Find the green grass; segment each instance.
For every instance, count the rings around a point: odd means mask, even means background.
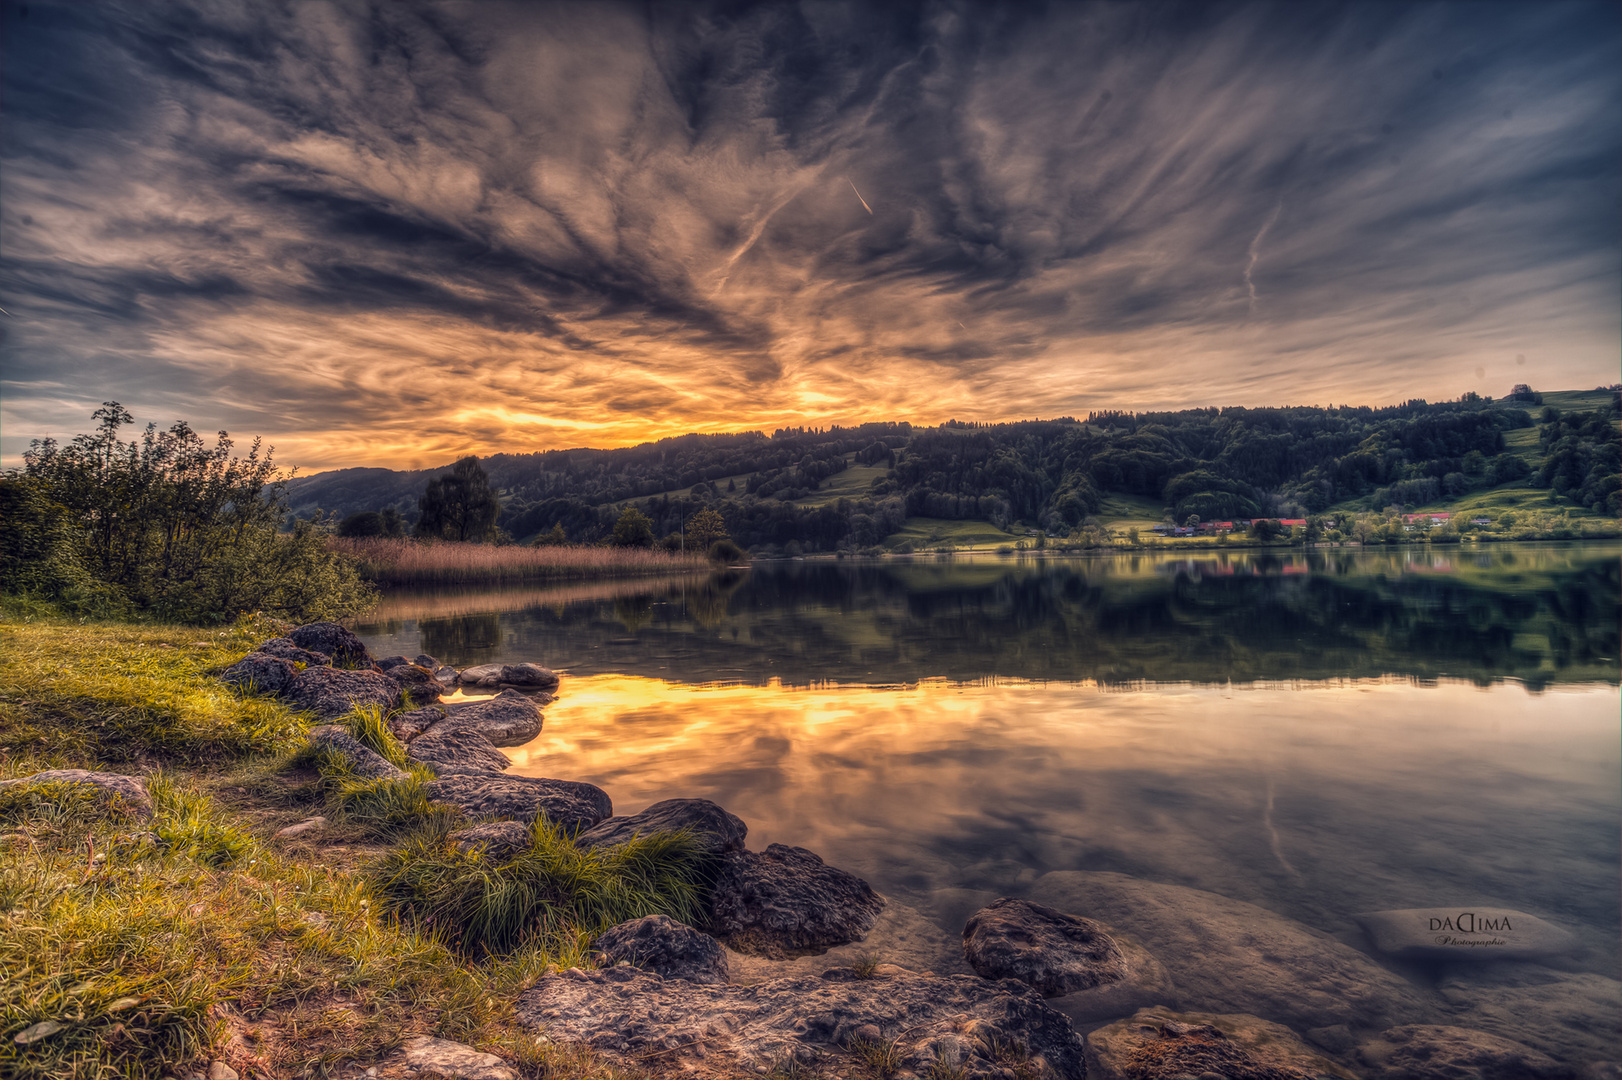
[[[466,952],[477,955],[501,955],[537,943],[548,951],[570,953],[601,931],[626,920],[659,913],[688,924],[697,922],[699,901],[713,867],[691,836],[684,833],[652,833],[611,848],[581,849],[557,826],[539,818],[532,824],[528,848],[505,860],[491,860],[482,849],[459,850],[441,833],[414,836],[385,857],[374,874],[378,892],[391,912],[422,925],[431,925]]]
[[[859,499],[867,495],[875,482],[884,478],[890,467],[885,464],[866,466],[852,464],[841,472],[827,478],[818,490],[791,502],[795,506],[808,509],[836,503],[841,498]]]
[[[644,1074],[608,1067],[584,1047],[538,1046],[516,1021],[515,998],[549,968],[589,964],[580,942],[569,948],[560,924],[549,953],[535,937],[507,953],[475,963],[448,943],[444,925],[395,919],[363,868],[343,868],[371,856],[270,839],[275,830],[321,805],[322,789],[287,773],[307,724],[283,705],[224,692],[215,674],[274,631],[250,624],[211,634],[190,628],[80,624],[7,603],[0,614],[0,777],[16,777],[47,768],[156,768],[144,781],[155,808],[150,821],[135,820],[77,786],[0,788],[0,1073],[18,1080],[146,1080],[203,1073],[211,1060],[226,1059],[242,1074],[276,1079],[345,1075],[379,1062],[405,1038],[423,1033],[497,1052],[530,1080],[603,1080]],[[365,801],[380,818],[403,801],[413,819],[406,835],[444,835],[458,815],[405,798],[417,775],[390,790],[349,791],[350,813]],[[622,892],[649,891],[670,911],[683,910],[691,892],[664,892],[669,854],[644,847],[611,875]],[[381,714],[348,717],[349,728],[388,757],[395,754]],[[566,898],[576,911],[606,918],[600,907]]]
[[[957,520],[922,517],[909,517],[902,528],[885,539],[883,547],[893,551],[909,543],[914,549],[950,547],[956,550],[990,549],[1001,545],[1014,543],[1024,537],[1001,530],[988,522],[973,520]]]
[[[1135,525],[1141,529],[1147,529],[1160,522],[1167,509],[1163,501],[1119,492],[1111,492],[1104,496],[1097,517],[1105,524],[1119,531]]]

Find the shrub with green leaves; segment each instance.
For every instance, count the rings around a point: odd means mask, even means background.
[[[509,858],[491,859],[481,849],[459,850],[444,833],[422,834],[406,841],[384,858],[374,874],[374,884],[389,910],[441,931],[466,952],[504,955],[528,943],[552,950],[567,949],[582,934],[592,935],[626,920],[659,913],[690,924],[699,918],[700,904],[712,872],[711,857],[684,831],[649,833],[615,847],[577,848],[561,828],[539,817],[531,824],[529,846]]]

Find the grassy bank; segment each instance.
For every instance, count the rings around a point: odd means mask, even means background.
[[[708,566],[702,555],[669,553],[658,549],[566,545],[545,547],[507,546],[381,538],[330,538],[330,549],[356,560],[362,576],[380,584],[486,584],[585,579],[666,574],[700,570]]]
[[[11,605],[0,609],[0,780],[57,767],[99,769],[140,777],[156,808],[150,821],[110,811],[75,790],[0,789],[0,1053],[0,1075],[22,1078],[161,1077],[201,1073],[217,1059],[254,1078],[346,1075],[378,1062],[407,1037],[423,1034],[462,1041],[499,1054],[528,1078],[623,1076],[576,1050],[538,1044],[517,1025],[512,1003],[549,966],[584,964],[583,946],[599,922],[692,902],[681,849],[662,840],[657,881],[579,854],[567,840],[538,829],[530,850],[508,867],[455,852],[444,836],[467,821],[448,807],[414,803],[411,778],[387,792],[322,770],[304,742],[309,720],[279,704],[223,691],[214,676],[274,628],[252,620],[209,633],[186,627],[99,625],[40,618]],[[547,924],[532,934],[530,912],[502,912],[481,889],[498,877],[507,891],[545,898]],[[277,829],[320,813],[330,822],[314,839],[276,837]],[[354,716],[354,731],[373,742],[389,737],[376,717]]]

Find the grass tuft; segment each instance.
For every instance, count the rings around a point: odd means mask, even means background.
[[[579,849],[559,827],[539,817],[532,825],[530,846],[507,860],[492,861],[479,850],[460,851],[448,842],[445,832],[412,836],[382,860],[373,879],[388,909],[444,934],[466,953],[500,955],[530,944],[552,951],[568,949],[621,921],[659,913],[690,924],[695,921],[711,867],[709,858],[688,833],[650,833],[614,848]]]

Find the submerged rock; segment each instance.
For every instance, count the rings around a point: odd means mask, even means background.
[[[978,975],[991,979],[1014,978],[1031,986],[1045,997],[1055,997],[1122,981],[1126,975],[1126,960],[1120,949],[1100,924],[1024,900],[1004,897],[979,910],[968,919],[962,934],[965,958]]]
[[[1082,1041],[1064,1017],[1047,1008],[1035,992],[1015,982],[994,983],[970,976],[937,977],[901,973],[885,978],[859,979],[843,968],[821,977],[788,978],[745,986],[702,984],[662,977],[631,966],[587,972],[576,969],[544,976],[517,1001],[521,1024],[552,1039],[585,1042],[606,1057],[645,1065],[655,1059],[666,1073],[677,1073],[679,1056],[721,1053],[760,1072],[787,1061],[831,1060],[850,1063],[853,1047],[890,1046],[899,1069],[923,1076],[942,1066],[961,1077],[982,1080],[1012,1075],[1011,1064],[1023,1055],[1028,1076],[1080,1080],[1085,1076]]]
[[[1611,976],[1590,972],[1564,972],[1534,963],[1456,966],[1437,987],[1445,1003],[1444,1022],[1484,1032],[1535,1048],[1555,1058],[1573,1062],[1622,1061],[1622,982]]]
[[[1316,1080],[1321,1077],[1352,1078],[1351,1072],[1307,1047],[1288,1027],[1245,1014],[1180,1013],[1146,1008],[1128,1018],[1087,1034],[1087,1080],[1179,1080],[1190,1077],[1219,1076],[1231,1080]]]
[[[860,878],[825,864],[819,856],[803,848],[772,844],[763,852],[735,851],[722,856],[721,868],[711,892],[710,930],[739,952],[778,957],[823,952],[828,948],[863,939],[886,902]]]
[[[327,654],[335,664],[347,667],[370,666],[372,659],[363,641],[351,631],[334,622],[318,622],[300,626],[289,633],[288,637],[298,648]]]
[[[314,746],[340,757],[349,771],[359,778],[369,780],[403,778],[406,774],[379,754],[360,742],[344,728],[336,725],[328,725],[314,728],[309,734],[309,742]]]
[[[502,817],[526,822],[542,816],[568,832],[587,829],[611,815],[613,806],[606,793],[593,785],[580,782],[483,772],[457,772],[441,776],[427,785],[429,797],[454,804],[472,817]]]
[[[734,983],[752,983],[797,976],[816,976],[834,967],[865,967],[876,963],[895,966],[913,973],[939,975],[974,975],[963,957],[960,934],[947,931],[923,912],[887,897],[885,906],[862,941],[829,948],[826,952],[786,959],[769,958],[728,951],[729,969]],[[1063,998],[1050,1000],[1049,1007],[1062,1008]]]
[[[622,962],[668,978],[677,978],[696,983],[723,984],[730,980],[726,952],[714,938],[663,915],[653,915],[621,923],[599,934],[593,947],[597,954],[599,967],[611,967]]]
[[[381,673],[368,670],[348,670],[336,668],[312,668],[298,673],[282,691],[281,697],[291,705],[308,711],[323,719],[336,719],[357,706],[377,706],[387,710],[396,707],[401,698],[401,686]]]
[[[447,716],[442,725],[451,730],[476,730],[497,746],[514,746],[530,741],[542,730],[544,717],[535,700],[515,691],[505,690],[493,698],[467,703],[452,703],[446,706]]]
[[[291,684],[298,673],[293,663],[286,659],[263,652],[254,652],[248,654],[221,673],[220,681],[242,691],[277,696],[281,695]]]
[[[673,799],[654,803],[636,815],[609,818],[577,837],[576,842],[581,847],[611,846],[622,843],[636,835],[644,835],[655,832],[685,830],[695,838],[702,849],[716,855],[743,850],[748,827],[742,820],[715,803],[704,799]]]
[[[24,790],[45,785],[70,785],[93,794],[108,812],[127,815],[141,819],[150,818],[154,810],[153,803],[140,778],[119,774],[79,769],[59,769],[38,772],[19,778],[0,781],[0,790]]]
[[[1359,1047],[1358,1055],[1367,1068],[1369,1080],[1574,1080],[1574,1070],[1531,1048],[1487,1033],[1459,1027],[1431,1025],[1408,1025],[1390,1029]]]
[[[1354,919],[1363,927],[1377,951],[1399,958],[1443,959],[1461,961],[1520,960],[1544,958],[1579,951],[1579,943],[1575,935],[1533,915],[1512,909],[1477,907],[1387,910],[1354,915]]]
[[[1243,1011],[1302,1030],[1339,1024],[1363,1028],[1383,1028],[1430,1017],[1432,1011],[1414,987],[1355,950],[1322,933],[1253,904],[1186,887],[1152,882],[1110,872],[1051,872],[1038,880],[1031,895],[1032,900],[1103,922],[1134,937],[1164,965],[1184,1007],[1221,1012]]]

